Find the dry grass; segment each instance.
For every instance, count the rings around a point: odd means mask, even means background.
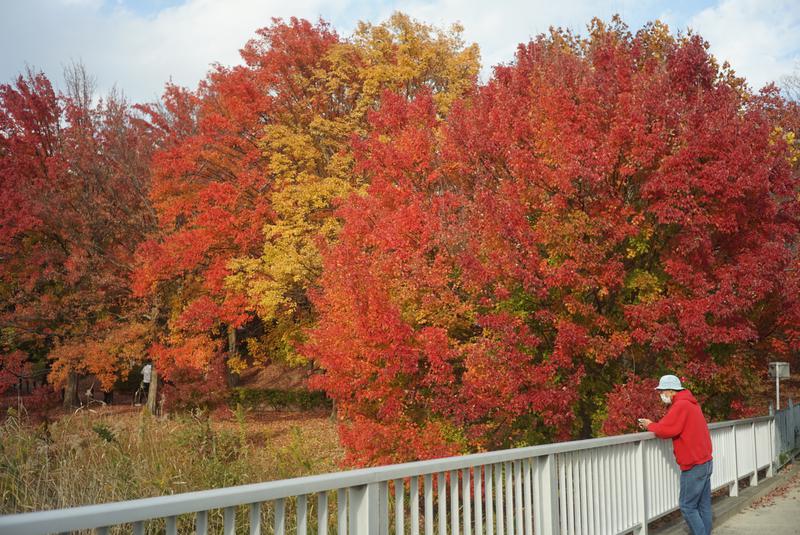
[[[65,416],[48,425],[33,425],[13,413],[0,426],[0,514],[6,514],[132,499],[279,479],[336,470],[342,456],[333,423],[324,414],[278,413],[258,416],[240,411],[235,413],[233,421],[214,421],[206,415],[197,413],[161,420],[139,411],[112,410]]]

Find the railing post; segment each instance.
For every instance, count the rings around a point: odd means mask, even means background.
[[[425,531],[424,529],[425,535],[433,535],[434,527],[434,523],[433,518],[434,514],[433,499],[433,485],[432,474],[425,474],[424,479],[424,499],[425,507],[424,505]]]
[[[275,535],[285,535],[286,531],[286,517],[285,513],[286,509],[286,500],[282,498],[274,501],[274,518],[273,522]]]
[[[792,440],[791,439],[792,448],[792,452],[797,449],[797,442],[799,429],[798,428],[798,421],[794,404],[792,399],[789,397],[788,404],[788,414],[791,426]]]
[[[452,470],[449,474],[450,502],[450,519],[451,535],[458,535],[460,526],[459,525],[459,484],[458,471]]]
[[[317,517],[318,535],[327,535],[328,531],[328,519],[329,515],[328,504],[328,492],[320,492],[317,496]],[[260,530],[258,534],[251,533],[251,535],[260,535]]]
[[[471,483],[470,468],[466,468],[462,470],[462,501],[463,505],[462,509],[463,517],[463,531],[464,535],[471,535],[472,531],[471,529],[472,515]],[[397,533],[402,533],[399,529]]]
[[[378,483],[372,483],[349,488],[349,535],[372,535],[378,533]]]
[[[405,515],[405,494],[404,479],[397,479],[394,481],[395,503],[395,520],[396,532],[401,533],[405,533],[404,525]]]
[[[223,515],[223,531],[224,535],[235,535],[235,507],[225,507]],[[167,529],[167,533],[171,533],[169,529]]]
[[[523,461],[524,481],[524,499],[525,515],[524,517],[525,535],[533,535],[533,507],[531,469],[531,459],[527,459]]]
[[[296,535],[307,535],[308,531],[308,500],[307,495],[299,495],[296,499]],[[235,533],[230,535],[236,535]]]
[[[485,501],[486,529],[487,535],[495,535],[494,525],[495,521],[494,522],[493,495],[493,467],[490,463],[484,466],[484,472],[485,476],[484,479],[485,489],[484,493]]]
[[[337,500],[337,534],[343,534],[347,533],[347,489],[341,488],[336,490]]]
[[[646,464],[644,450],[644,439],[637,442],[636,457],[636,465],[635,469],[637,476],[637,495],[640,527],[636,531],[637,535],[647,535],[648,531],[648,517],[647,504],[648,500],[646,474]]]
[[[768,430],[769,454],[770,463],[767,470],[766,477],[769,478],[773,476],[775,472],[776,458],[775,451],[776,451],[774,427],[775,421],[775,417],[774,408],[770,404],[770,418],[768,421]]]
[[[437,494],[438,516],[438,531],[439,535],[447,535],[446,528],[447,530],[447,490],[445,473],[440,471],[437,475]]]
[[[258,502],[254,503],[251,503],[249,507],[249,531],[250,535],[261,535],[261,504]]]
[[[378,491],[378,525],[379,529],[378,533],[381,535],[389,535],[389,510],[388,498],[389,494],[387,481],[384,481],[377,483]]]
[[[483,503],[484,497],[483,476],[481,466],[476,466],[474,470],[473,482],[475,505],[474,509],[475,513],[475,535],[483,535]]]
[[[756,439],[755,424],[754,420],[751,424],[752,449],[753,463],[753,471],[750,477],[750,486],[758,486],[758,467],[757,448]]]
[[[558,482],[556,467],[556,454],[551,454],[546,456],[536,458],[534,464],[534,513],[535,533],[546,535],[559,535],[560,531],[559,520],[559,505]]]
[[[731,483],[729,487],[729,496],[734,497],[738,496],[738,482],[739,478],[738,463],[738,452],[736,428],[735,424],[730,427],[732,435],[732,441],[733,447],[732,456],[734,463],[734,479]]]

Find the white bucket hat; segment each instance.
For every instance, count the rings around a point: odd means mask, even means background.
[[[656,389],[657,390],[674,390],[678,391],[683,389],[679,378],[674,375],[666,375],[662,376]]]

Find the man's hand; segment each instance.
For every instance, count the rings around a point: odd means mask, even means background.
[[[638,423],[641,429],[646,431],[648,427],[652,422],[653,424],[652,420],[644,418],[640,418],[639,420],[638,418]]]

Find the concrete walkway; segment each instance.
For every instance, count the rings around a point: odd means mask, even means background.
[[[739,535],[752,534],[781,535],[795,535],[800,534],[800,471],[788,480],[763,497],[755,500],[752,504],[714,528],[714,535]]]
[[[713,535],[800,535],[800,462],[796,461],[787,466],[772,478],[765,479],[757,486],[740,489],[738,497],[719,496],[713,499],[714,520]],[[653,535],[688,535],[688,528],[679,514],[675,513],[671,522],[650,531]]]

